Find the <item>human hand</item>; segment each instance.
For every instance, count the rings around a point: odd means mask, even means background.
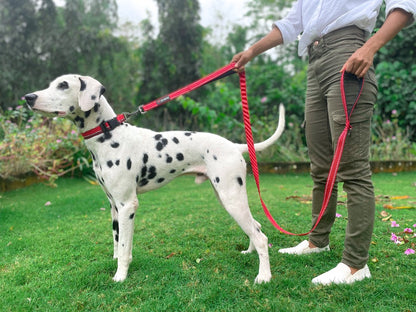
[[[234,55],[231,62],[235,62],[235,70],[238,72],[243,72],[244,70],[244,66],[254,57],[250,51],[251,50],[247,50]]]
[[[364,46],[355,51],[342,67],[341,72],[345,70],[347,72],[355,75],[359,78],[363,78],[373,63],[374,53],[368,48],[364,44]]]

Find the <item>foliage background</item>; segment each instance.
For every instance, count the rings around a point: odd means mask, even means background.
[[[248,26],[234,25],[225,42],[213,43],[207,40],[214,30],[200,25],[200,8],[198,0],[156,0],[159,12],[159,28],[146,20],[140,24],[139,33],[132,34],[133,24],[119,25],[116,0],[87,0],[65,1],[65,6],[56,6],[53,0],[0,0],[0,110],[2,126],[0,130],[0,172],[8,171],[6,160],[10,160],[10,139],[28,151],[14,151],[28,159],[35,159],[36,148],[31,140],[37,134],[25,126],[29,119],[36,121],[40,146],[45,132],[55,131],[39,117],[23,111],[21,97],[31,91],[45,88],[52,79],[59,75],[72,72],[93,76],[106,86],[106,95],[116,112],[134,111],[138,106],[197,79],[228,63],[234,54],[244,49],[269,31],[271,22],[283,16],[293,0],[253,0],[249,2],[248,16],[253,23]],[[262,161],[308,161],[302,125],[304,105],[307,60],[297,57],[297,45],[294,43],[258,57],[247,66],[248,88],[255,141],[263,140],[272,133],[276,124],[279,102],[286,106],[287,129],[278,144],[259,156]],[[416,152],[416,67],[414,63],[416,47],[416,26],[405,29],[379,52],[375,59],[376,72],[379,84],[379,94],[374,116],[372,159],[414,159]],[[130,122],[157,130],[184,129],[215,132],[237,142],[245,142],[237,80],[234,75],[194,92]],[[79,151],[65,149],[65,145],[81,146],[70,142],[63,143],[64,153],[74,153],[82,158],[85,154],[80,146]],[[376,27],[382,24],[385,13],[381,11]],[[54,165],[46,164],[44,170]],[[81,163],[76,157],[75,164]],[[32,170],[38,165],[31,164]]]

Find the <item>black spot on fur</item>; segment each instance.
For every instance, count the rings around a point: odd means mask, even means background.
[[[85,113],[85,118],[88,118],[90,116],[91,112],[91,110],[87,111]]]
[[[119,241],[119,237],[117,233],[115,236],[115,241],[118,242]]]
[[[139,184],[139,186],[144,186],[148,184],[150,182],[146,179],[142,179]]]
[[[159,178],[157,181],[157,183],[161,183],[166,179],[163,178]]]
[[[100,105],[99,103],[95,103],[94,108],[93,107],[94,112],[98,112]]]
[[[120,160],[116,160],[115,164],[118,166],[120,165]]]
[[[111,142],[111,147],[113,148],[117,148],[121,145],[117,142],[113,142],[112,144]]]
[[[113,222],[112,226],[114,231],[118,234],[119,232],[119,224],[117,220],[113,220]]]
[[[166,158],[167,156],[166,161],[168,163],[172,163],[173,159],[172,157],[167,154],[166,153]]]
[[[172,174],[176,172],[176,171],[177,170],[173,169],[169,172]]]
[[[164,147],[163,143],[162,142],[158,142],[156,145],[156,149],[159,151],[161,151]]]
[[[62,81],[64,82],[59,83],[57,88],[61,90],[64,90],[69,88],[69,85],[67,81]]]
[[[241,177],[238,177],[237,180],[240,186],[243,186],[243,181]]]
[[[147,163],[149,158],[148,154],[145,153],[143,156],[143,163],[146,164]]]
[[[184,155],[182,153],[178,153],[176,156],[176,159],[179,161],[183,161],[184,159]]]
[[[136,183],[138,183],[140,178],[137,174],[136,179]]]
[[[96,161],[96,157],[94,153],[92,151],[91,154],[94,161]]]
[[[176,144],[179,144],[179,140],[175,137],[171,140]]]
[[[78,127],[80,128],[84,128],[84,118],[82,118],[78,116],[74,119],[74,120]]]
[[[154,135],[156,136],[154,137],[156,141],[158,141],[156,145],[156,149],[159,151],[160,151],[168,144],[168,140],[165,138],[163,138],[161,134],[156,134],[158,135]]]
[[[156,172],[156,167],[152,166],[149,169],[149,173],[147,177],[148,179],[152,179],[156,177],[157,173]]]
[[[85,81],[83,81],[80,77],[79,79],[81,84],[80,87],[80,91],[84,91],[86,89],[86,85]]]
[[[91,100],[95,100],[96,98],[95,94],[94,96],[93,94],[91,97]]]
[[[106,142],[104,141],[109,140],[112,138],[112,134],[110,132],[106,132],[96,140],[100,143]]]
[[[129,219],[133,219],[135,215],[133,212],[129,217]]]
[[[216,160],[217,160],[217,158],[214,154],[213,159]]]
[[[112,161],[108,161],[107,164],[110,169],[113,165],[113,162]]]
[[[127,160],[127,169],[130,170],[132,165],[132,162],[130,158]]]
[[[185,132],[184,135],[186,136],[190,136],[193,134],[190,132]]]
[[[144,177],[147,175],[147,166],[143,166],[141,170],[141,176]]]
[[[76,109],[75,108],[74,106],[70,106],[70,110],[69,108],[70,112],[72,112]]]
[[[218,177],[216,177],[215,180],[215,182],[219,183],[220,182],[220,178]]]

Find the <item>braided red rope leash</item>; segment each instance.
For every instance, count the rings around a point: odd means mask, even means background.
[[[274,227],[283,233],[289,235],[304,236],[309,234],[316,228],[325,212],[335,183],[338,170],[347,135],[351,128],[350,121],[350,117],[361,95],[363,88],[364,81],[362,79],[360,91],[350,112],[348,112],[344,86],[344,78],[345,70],[341,74],[341,82],[340,84],[342,101],[346,118],[346,125],[338,140],[338,142],[326,184],[323,201],[320,213],[313,227],[307,232],[298,234],[290,232],[284,229],[275,221],[263,200],[261,196],[259,176],[259,173],[252,132],[250,118],[247,96],[246,77],[244,72],[239,73],[240,79],[240,87],[243,113],[246,137],[252,170],[261,203],[265,214]]]

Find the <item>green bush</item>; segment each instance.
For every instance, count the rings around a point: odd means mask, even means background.
[[[47,179],[51,184],[60,176],[80,170],[85,173],[89,171],[91,161],[89,157],[89,153],[85,147],[75,128],[70,121],[60,118],[49,119],[33,113],[22,105],[23,101],[15,109],[9,108],[0,115],[0,177],[4,179],[14,179],[30,173],[34,173],[44,179]]]

